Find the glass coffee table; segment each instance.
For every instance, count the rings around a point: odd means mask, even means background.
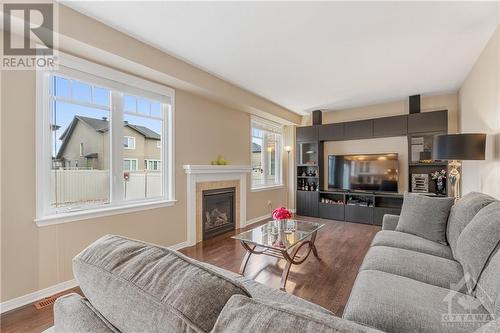
[[[280,289],[284,291],[291,264],[298,265],[304,262],[312,251],[315,257],[319,259],[318,253],[314,243],[317,235],[317,231],[325,225],[313,222],[288,219],[281,221],[271,221],[265,224],[250,230],[241,233],[232,237],[233,238],[240,241],[241,245],[245,248],[246,252],[240,267],[239,274],[244,275],[245,270],[251,254],[262,254],[279,258],[287,261],[281,277]],[[298,252],[304,245],[308,248],[300,254]]]

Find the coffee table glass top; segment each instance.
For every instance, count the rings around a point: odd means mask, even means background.
[[[306,238],[316,231],[323,227],[323,224],[312,222],[289,219],[290,220],[276,221],[271,221],[265,224],[234,236],[231,238],[262,247],[271,248],[282,250],[287,250]]]

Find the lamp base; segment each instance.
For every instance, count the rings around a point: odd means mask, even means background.
[[[456,202],[460,197],[460,173],[459,169],[461,165],[460,161],[454,160],[449,163],[450,170],[449,172],[450,184],[451,182],[452,195],[455,199]]]

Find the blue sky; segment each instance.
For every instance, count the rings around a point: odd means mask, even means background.
[[[70,83],[66,78],[54,77],[54,95],[60,97],[70,99],[72,94],[73,99],[81,102],[90,103],[96,105],[107,106],[111,103],[109,97],[110,93],[109,89],[94,86],[93,97],[92,94],[92,89],[90,85],[74,80]],[[110,119],[110,111],[60,101],[56,101],[54,107],[54,115],[53,124],[60,126],[59,130],[55,131],[53,154],[56,154],[62,142],[58,139],[74,118],[77,115],[99,119],[106,117]],[[160,134],[162,125],[162,121],[141,117],[140,114],[156,116],[161,116],[161,107],[160,103],[144,99],[136,98],[135,96],[125,95],[124,101],[125,111],[137,113],[137,115],[124,114],[124,120],[132,124],[144,126]]]

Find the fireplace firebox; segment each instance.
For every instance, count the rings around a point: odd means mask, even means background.
[[[202,204],[202,228],[203,232],[202,236],[204,241],[205,240],[228,231],[235,229],[235,194],[236,188],[234,187],[208,190],[203,190],[202,195],[203,199]]]

